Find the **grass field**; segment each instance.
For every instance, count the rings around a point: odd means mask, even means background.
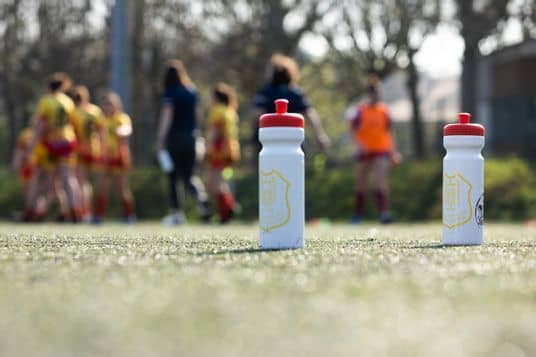
[[[0,355],[31,355],[50,356],[67,355],[302,356],[532,356],[536,355],[536,229],[512,225],[487,225],[484,246],[447,248],[439,246],[440,226],[436,224],[393,226],[385,228],[339,226],[308,228],[306,250],[258,252],[256,226],[200,227],[192,226],[166,230],[157,225],[85,227],[53,226],[22,226],[2,224],[0,230]]]

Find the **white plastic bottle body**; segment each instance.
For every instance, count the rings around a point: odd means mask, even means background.
[[[448,151],[443,161],[443,245],[482,245],[483,237],[484,203],[484,159],[480,153],[484,145],[484,136],[453,135],[444,137],[444,147]]]
[[[174,164],[168,151],[164,149],[163,149],[158,152],[158,160],[161,168],[163,172],[168,173],[172,172],[174,169]]]
[[[305,206],[304,173],[304,154],[301,148],[304,137],[304,128],[290,127],[267,127],[260,129],[259,138],[262,144],[262,149],[259,155],[259,214],[260,236],[260,247],[264,249],[286,249],[303,248],[304,243]]]

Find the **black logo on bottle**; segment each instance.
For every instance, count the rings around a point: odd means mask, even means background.
[[[482,194],[477,201],[475,207],[474,215],[476,224],[481,227],[483,225],[484,221],[484,194]]]

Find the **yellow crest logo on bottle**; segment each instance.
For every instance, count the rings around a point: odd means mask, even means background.
[[[473,212],[471,200],[471,194],[473,187],[469,180],[459,173],[452,175],[445,173],[444,177],[443,194],[443,224],[446,228],[451,229],[461,226],[469,222],[473,216]]]
[[[285,225],[290,221],[291,213],[291,208],[289,198],[289,192],[291,185],[290,181],[282,175],[279,171],[272,169],[271,171],[265,172],[261,170],[260,183],[260,201],[261,205],[260,220],[260,227],[263,231],[268,232]]]

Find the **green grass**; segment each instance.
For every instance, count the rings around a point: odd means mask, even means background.
[[[536,354],[536,229],[510,225],[487,225],[483,247],[440,248],[440,226],[436,224],[383,227],[308,227],[306,250],[262,252],[257,250],[257,232],[254,226],[160,228],[156,225],[85,227],[53,226],[20,226],[3,224],[0,228],[0,355],[31,355],[50,356],[73,355],[290,356],[355,356],[359,355],[434,356],[528,356]]]

